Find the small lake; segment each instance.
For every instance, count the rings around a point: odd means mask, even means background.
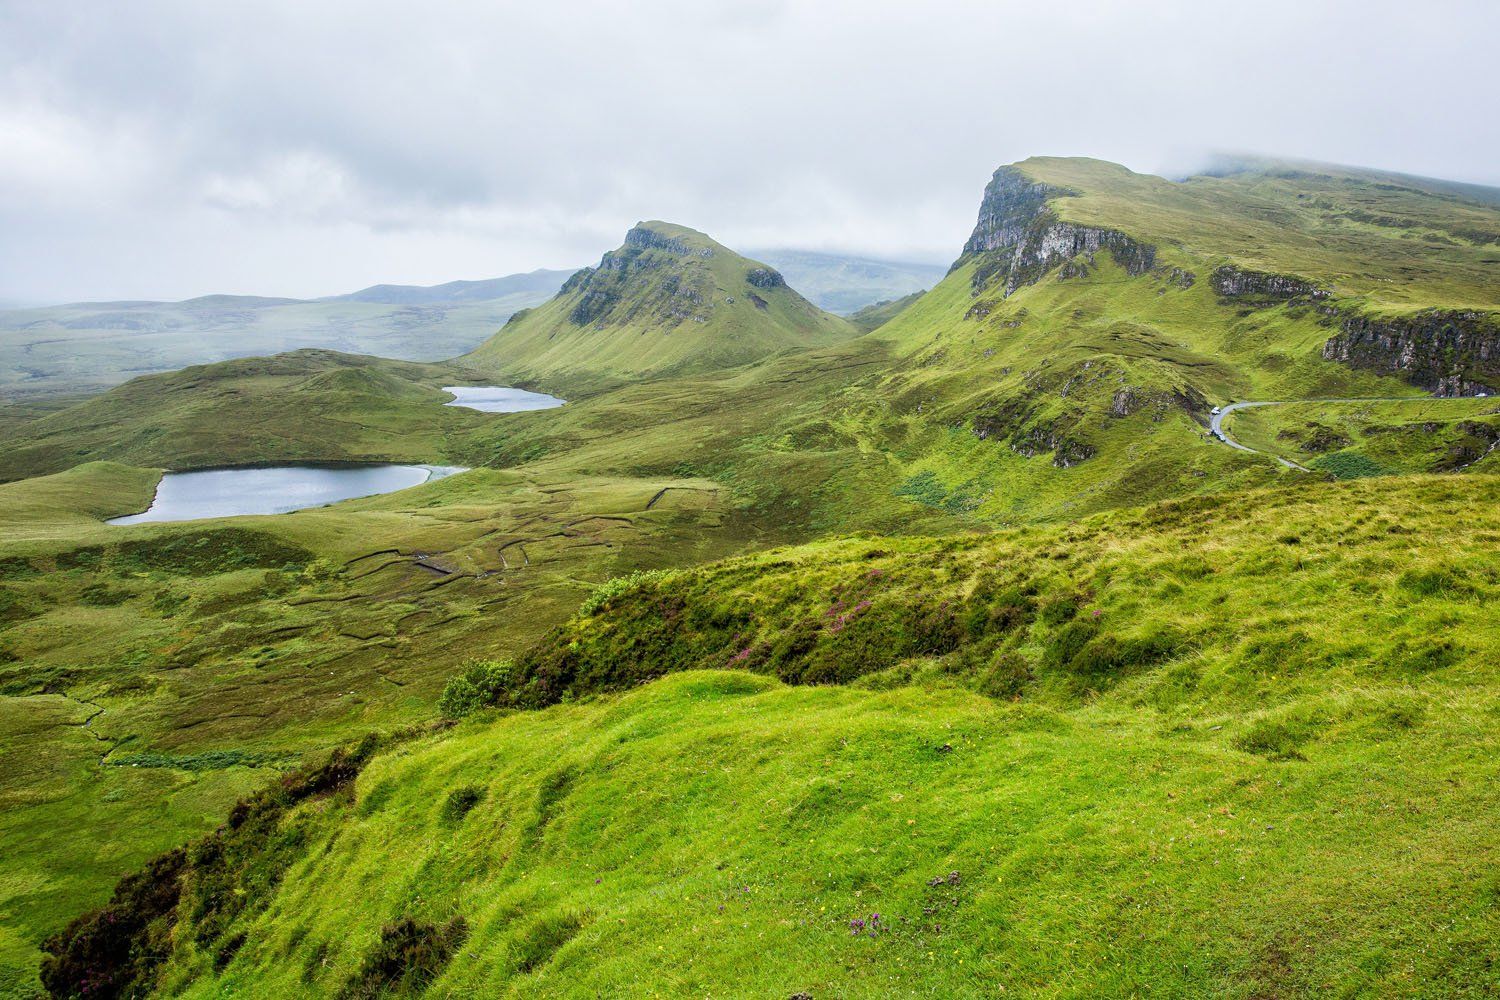
[[[111,519],[108,523],[116,525],[187,520],[253,514],[277,514],[401,490],[465,471],[462,467],[399,465],[291,465],[275,467],[222,469],[164,474],[150,508],[142,513]]]
[[[487,387],[444,387],[444,391],[454,394],[458,398],[445,404],[487,412],[504,413],[530,411],[559,407],[565,404],[565,400],[546,394],[510,387],[491,386]]]

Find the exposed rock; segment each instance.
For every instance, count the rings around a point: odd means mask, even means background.
[[[1500,315],[1475,311],[1427,310],[1407,317],[1378,318],[1350,313],[1343,314],[1340,333],[1329,339],[1322,350],[1323,358],[1387,374],[1395,374],[1442,397],[1494,393],[1500,382]]]
[[[644,226],[636,226],[627,232],[623,247],[641,250],[658,250],[681,255],[693,253],[690,247],[681,240],[667,236]],[[696,253],[706,259],[714,254],[711,248],[704,248]]]
[[[1225,298],[1240,298],[1264,302],[1275,302],[1296,299],[1309,299],[1318,300],[1330,298],[1331,292],[1311,282],[1295,276],[1254,271],[1224,264],[1211,274],[1211,285],[1219,295]]]
[[[1078,277],[1099,251],[1106,250],[1131,275],[1145,274],[1155,266],[1155,249],[1115,230],[1078,225],[1059,220],[1048,206],[1049,199],[1074,193],[1030,180],[1016,168],[1007,166],[997,170],[986,188],[977,223],[959,262],[977,256],[981,259],[972,279],[976,295],[1001,280],[1005,297],[1024,285],[1036,282],[1054,267],[1083,256],[1087,263],[1075,263],[1069,275]]]
[[[1350,437],[1337,429],[1314,422],[1308,422],[1302,430],[1284,429],[1276,435],[1277,439],[1293,443],[1304,452],[1311,454],[1321,454],[1342,449],[1353,443]]]
[[[760,267],[750,270],[746,275],[746,280],[750,285],[764,289],[784,287],[785,281],[782,275],[774,269],[765,267]]]

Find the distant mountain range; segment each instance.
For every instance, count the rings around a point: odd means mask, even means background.
[[[472,351],[520,310],[544,304],[556,294],[574,270],[540,270],[490,279],[454,281],[432,286],[377,284],[355,292],[315,299],[212,294],[178,302],[140,301],[85,302],[32,308],[0,309],[0,400],[20,401],[96,392],[140,375],[192,365],[305,348],[321,348],[407,360],[439,360]],[[825,311],[848,314],[879,301],[899,298],[938,282],[946,269],[932,264],[884,261],[856,256],[774,249],[751,255],[783,272],[789,285]]]

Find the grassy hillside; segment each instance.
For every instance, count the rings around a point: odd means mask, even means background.
[[[470,720],[452,732],[423,736],[250,805],[244,822],[189,852],[153,934],[176,925],[164,982],[179,995],[363,995],[431,980],[437,993],[609,995],[620,991],[735,995],[1060,994],[1490,996],[1494,978],[1495,727],[1495,569],[1500,479],[1472,477],[1313,486],[1174,504],[989,539],[831,541],[609,589],[536,653],[544,666],[572,657],[574,704]],[[648,680],[662,665],[685,672],[614,697],[577,697]],[[109,921],[130,923],[144,905],[127,891]],[[783,686],[788,681],[853,681],[852,686]]]
[[[1224,423],[1236,438],[1246,444],[1343,478],[1417,472],[1500,471],[1500,403],[1493,399],[1426,399],[1407,402],[1376,401],[1338,404],[1300,403],[1235,411]]]
[[[440,386],[482,381],[480,374],[451,364],[428,365],[307,349],[267,358],[249,358],[140,378],[101,395],[19,426],[0,458],[0,480],[56,472],[81,462],[104,458],[139,465],[178,469],[287,460],[439,462],[461,450],[455,440],[467,430],[492,422],[494,417],[442,404],[451,398]]]
[[[1034,161],[999,172],[952,273],[869,335],[812,307],[763,268],[690,231],[650,224],[557,297],[460,362],[425,365],[315,351],[231,362],[138,380],[72,408],[11,408],[0,463],[0,486],[0,797],[0,978],[30,992],[40,942],[155,851],[212,828],[235,796],[364,733],[432,723],[446,679],[484,661],[454,703],[487,698],[529,706],[619,692],[667,672],[729,666],[759,674],[701,689],[711,705],[753,707],[793,748],[745,773],[732,802],[762,802],[819,772],[825,728],[896,762],[908,761],[906,734],[996,711],[1010,738],[953,792],[990,803],[943,814],[954,844],[1008,824],[1008,804],[1033,793],[1029,860],[1090,804],[1164,786],[1179,765],[1239,812],[1261,808],[1246,789],[1315,773],[1269,806],[1284,837],[1236,872],[1270,880],[1245,910],[1201,854],[1170,871],[1172,892],[1141,895],[1163,852],[1135,855],[1137,882],[1115,882],[1103,833],[1059,875],[1093,888],[1069,898],[1052,883],[979,911],[967,948],[1050,911],[1057,946],[1007,958],[982,985],[1079,977],[1081,991],[1194,993],[1269,976],[1288,994],[1331,980],[1399,993],[1399,969],[1434,969],[1445,986],[1471,971],[1460,959],[1414,950],[1415,917],[1378,929],[1327,890],[1363,859],[1405,892],[1414,876],[1358,829],[1309,831],[1314,788],[1334,788],[1340,815],[1362,815],[1362,773],[1425,790],[1439,780],[1403,761],[1454,761],[1462,777],[1436,812],[1384,816],[1384,835],[1408,832],[1468,867],[1477,834],[1429,817],[1489,815],[1478,766],[1453,748],[1484,745],[1493,628],[1481,613],[1494,588],[1494,453],[1454,462],[1491,443],[1492,400],[1432,400],[1421,385],[1454,392],[1482,374],[1452,367],[1447,320],[1392,332],[1433,362],[1419,372],[1328,346],[1404,272],[1444,275],[1377,302],[1395,313],[1483,300],[1488,285],[1453,247],[1306,205],[1331,185],[1383,218],[1440,217],[1439,194],[1376,182],[1247,173],[1170,185],[1090,161]],[[561,873],[586,856],[589,819],[541,861],[520,812],[474,828],[412,820],[451,791],[420,772],[447,753],[515,768],[473,808],[520,809],[560,794],[532,764],[606,746],[615,718],[636,719],[651,754],[597,778],[597,802],[633,801],[657,774],[688,779],[675,746],[718,746],[670,679],[653,689],[463,726],[455,742],[410,742],[372,765],[412,779],[386,793],[414,837],[368,911],[326,916],[323,889],[304,881],[295,904],[247,888],[242,898],[319,913],[318,923],[225,914],[182,933],[173,973],[201,992],[341,988],[365,965],[399,895],[416,924],[393,924],[390,949],[452,949],[451,903],[469,927],[454,983],[530,970],[603,989],[639,970],[602,928],[649,915],[644,941],[669,959],[693,934],[642,887],[605,921],[557,916],[601,907]],[[142,506],[161,469],[269,460],[391,460],[473,465],[473,472],[406,491],[287,516],[110,528],[100,518]],[[654,849],[636,884],[670,884],[721,861],[801,885],[844,856],[864,813],[838,807],[807,853],[721,803],[704,813],[656,809],[640,834]],[[797,944],[757,914],[752,937],[722,947],[726,963],[769,940],[823,992],[869,994],[881,984],[952,994],[955,970],[914,972],[918,951],[844,962],[819,933]],[[292,863],[340,885],[303,846],[331,838],[343,872],[372,872],[344,801],[321,786],[291,804],[271,792],[261,817],[291,829]],[[1349,437],[1311,476],[1209,440],[1208,410],[1228,400],[1401,396],[1373,406],[1238,411],[1232,429],[1250,443],[1289,454]],[[571,400],[556,410],[497,416],[443,406],[442,384],[532,381]],[[998,782],[1036,736],[1034,717],[1063,727],[1031,773],[986,800],[970,779]],[[1152,912],[1147,951],[1124,954],[1085,914],[1137,912]],[[553,881],[534,905],[477,913],[467,901],[525,894],[508,857]],[[902,880],[925,855],[869,870],[909,921],[923,917]],[[1415,892],[1455,929],[1468,925],[1454,877]],[[1405,697],[1423,710],[1388,740],[1363,713]],[[1344,225],[1368,285],[1320,270]],[[863,530],[874,535],[690,571],[699,563]],[[686,833],[722,820],[742,844],[727,856]],[[1352,937],[1295,928],[1286,915],[1311,904]],[[1372,470],[1385,473],[1462,469],[1462,475],[1324,484]],[[1130,229],[1095,226],[1081,212],[1128,202]],[[1204,944],[1215,910],[1235,913],[1237,938]],[[768,687],[767,677],[854,684],[834,692]],[[675,571],[594,596],[594,586],[639,570]],[[1175,832],[1195,814],[1163,799],[1153,816]],[[584,955],[592,980],[554,947],[577,930]],[[1451,199],[1456,230],[1480,226],[1482,207]],[[876,768],[871,795],[912,795]],[[824,899],[846,940],[849,898]],[[771,970],[754,972],[749,992],[782,990]],[[726,743],[742,757],[756,738],[750,724]],[[210,948],[230,978],[205,979]],[[582,604],[592,612],[548,636]],[[1178,498],[1145,514],[1117,511]],[[1256,921],[1285,931],[1268,944]]]
[[[850,314],[849,321],[861,330],[868,333],[887,323],[904,309],[916,302],[924,293],[920,291],[898,298],[873,303]]]
[[[1248,269],[1304,276],[1379,310],[1436,307],[1495,309],[1500,303],[1500,205],[1420,185],[1416,179],[1325,165],[1265,163],[1221,176],[1197,176],[1178,182],[1132,172],[1118,165],[1090,159],[1037,157],[1017,165],[1034,179],[1075,193],[1055,205],[1062,219],[1088,225],[1106,226],[1189,255],[1227,258]]]
[[[180,302],[103,302],[0,311],[0,398],[29,399],[99,391],[140,375],[235,358],[313,348],[402,359],[432,361],[456,356],[479,344],[516,311],[543,303],[554,294],[571,272],[544,271],[481,282],[458,282],[433,287],[377,286],[344,296],[315,300],[216,295]]]
[[[783,351],[829,344],[853,336],[856,331],[842,320],[815,307],[786,285],[779,272],[736,254],[694,230],[661,222],[646,222],[629,231],[622,247],[605,255],[598,267],[577,272],[549,304],[518,314],[498,333],[462,361],[511,379],[545,381],[547,385],[592,387],[634,377],[697,373],[749,363]]]

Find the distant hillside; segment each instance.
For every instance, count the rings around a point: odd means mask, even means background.
[[[851,314],[848,318],[856,327],[866,332],[873,331],[891,320],[904,309],[918,301],[926,293],[918,291],[898,299],[880,301],[864,307]]]
[[[379,284],[345,295],[332,297],[322,301],[348,301],[406,305],[415,304],[447,304],[491,301],[518,295],[552,296],[574,271],[539,269],[528,273],[483,280],[460,280],[432,286]]]
[[[0,311],[0,398],[16,400],[99,391],[139,375],[241,357],[273,354],[305,347],[414,360],[438,360],[467,352],[502,325],[515,311],[543,303],[557,291],[570,271],[537,271],[484,281],[454,282],[431,287],[380,285],[347,295],[316,300],[214,295],[172,303],[143,301],[97,302]]]
[[[852,337],[857,331],[845,321],[818,308],[792,289],[777,270],[733,252],[693,229],[657,221],[641,223],[627,233],[623,246],[604,255],[598,266],[574,273],[551,303],[516,314],[502,330],[463,360],[507,378],[546,379],[553,385],[600,385],[632,377],[704,372],[746,364],[786,350],[824,345]]]
[[[927,262],[891,261],[854,256],[785,249],[757,249],[746,252],[751,256],[780,270],[790,284],[820,308],[843,315],[848,315],[875,303],[899,298],[931,287],[941,280],[947,270],[946,265]]]

